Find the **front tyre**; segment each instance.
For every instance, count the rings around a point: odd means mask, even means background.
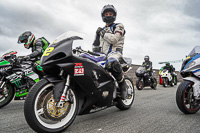
[[[167,82],[166,78],[161,79],[163,80],[163,87],[167,87]]]
[[[177,85],[177,76],[175,76],[174,79],[174,85]]]
[[[121,110],[126,110],[130,108],[132,106],[135,96],[134,86],[132,80],[127,76],[125,76],[125,81],[128,86],[129,87],[127,91],[128,93],[128,95],[126,99],[124,100],[122,100],[122,99],[118,97],[116,100],[117,103],[119,103],[115,106]]]
[[[189,81],[186,81],[184,79],[178,87],[176,94],[176,102],[178,107],[183,113],[188,114],[193,114],[197,112],[200,108],[199,104],[198,103],[195,99],[193,93],[194,95],[193,90],[193,82]]]
[[[142,79],[137,79],[136,82],[136,86],[138,90],[142,90],[144,87],[144,83],[140,80]]]
[[[53,97],[53,89],[54,85],[46,80],[47,79],[42,79],[34,85],[31,89],[26,98],[24,108],[24,112],[25,118],[30,127],[37,132],[60,132],[65,129],[69,127],[71,125],[75,118],[78,110],[78,99],[76,95],[75,91],[69,88],[70,94],[70,102],[66,101],[63,105],[62,107],[56,107],[56,103]]]
[[[15,91],[10,83],[5,83],[4,85],[0,90],[0,108],[4,107],[5,106],[11,102],[14,96]]]
[[[156,90],[157,85],[157,81],[155,77],[152,84],[151,83],[151,88],[155,90]]]

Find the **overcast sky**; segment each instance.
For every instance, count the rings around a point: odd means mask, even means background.
[[[18,51],[18,55],[27,55],[32,51],[25,49],[23,45],[17,44],[17,42],[19,35],[28,30],[35,34],[36,38],[44,36],[50,42],[54,41],[55,38],[66,31],[73,31],[85,33],[88,35],[84,42],[79,41],[76,45],[80,45],[85,49],[91,50],[96,30],[99,27],[105,27],[101,17],[101,11],[104,5],[110,4],[114,5],[117,10],[117,17],[116,22],[124,24],[126,32],[123,56],[132,58],[132,64],[142,64],[145,55],[149,55],[154,68],[159,68],[163,65],[159,65],[158,62],[163,61],[167,61],[180,60],[185,58],[185,55],[189,54],[193,47],[200,44],[200,0],[33,0],[0,0],[0,54],[3,54],[6,50],[11,49]],[[177,71],[182,63],[173,63]]]

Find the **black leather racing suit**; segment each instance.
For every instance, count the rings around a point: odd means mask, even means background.
[[[143,61],[142,67],[143,65],[146,69],[148,73],[149,71],[149,75],[152,76],[153,75],[152,66],[152,62],[150,61],[145,61],[144,63]]]

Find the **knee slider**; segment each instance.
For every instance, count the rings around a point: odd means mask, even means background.
[[[106,64],[106,67],[109,71],[117,73],[121,73],[122,71],[121,65],[120,64],[116,59],[115,61],[111,61]]]
[[[115,71],[117,73],[121,73],[122,72],[122,68],[119,62],[118,61],[114,61],[112,64],[113,71]]]

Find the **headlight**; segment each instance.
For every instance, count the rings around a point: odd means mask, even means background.
[[[197,62],[194,61],[190,62],[190,63],[186,65],[185,69],[187,69],[195,65],[196,63]]]

